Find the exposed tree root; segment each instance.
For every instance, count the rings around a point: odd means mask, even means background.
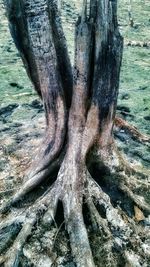
[[[98,231],[98,230],[102,232],[103,233],[105,233],[105,238],[111,238],[111,232],[109,230],[108,224],[107,220],[102,218],[99,213],[95,206],[91,196],[90,197],[90,193],[88,197],[88,193],[86,191],[86,202],[90,213],[93,229],[94,231]]]
[[[2,233],[5,229],[10,227],[15,230],[15,224],[20,225],[19,232],[12,246],[4,255],[0,257],[0,265],[7,267],[18,266],[21,253],[24,246],[27,240],[32,234],[33,227],[40,218],[41,224],[50,227],[51,223],[55,221],[55,217],[58,201],[58,200],[62,201],[64,210],[65,225],[70,237],[70,243],[75,261],[78,267],[95,266],[91,250],[88,235],[83,217],[82,208],[84,208],[83,203],[83,197],[88,208],[92,224],[93,231],[100,234],[107,244],[107,252],[110,256],[114,247],[117,247],[123,256],[126,263],[132,260],[126,247],[130,239],[136,240],[136,235],[140,238],[136,232],[135,234],[134,220],[124,215],[124,211],[112,206],[111,199],[91,176],[85,166],[74,165],[74,161],[70,153],[70,161],[71,165],[68,165],[68,158],[65,158],[59,171],[57,180],[55,182],[36,202],[27,208],[23,208],[20,213],[16,218],[12,218],[16,209],[4,219],[5,221],[0,224],[0,232]],[[127,194],[130,199],[145,211],[149,212],[149,206],[141,199],[132,193],[132,192],[126,185],[122,185],[114,181],[115,177],[113,173],[112,178],[112,184]],[[133,248],[130,252],[134,258],[136,254]],[[142,261],[142,256],[138,256],[137,262]],[[81,185],[79,178],[81,174],[83,178]],[[115,266],[112,256],[112,262],[110,266]],[[101,210],[104,215],[105,218],[101,216]],[[111,185],[111,181],[107,183]],[[4,242],[2,238],[0,242]]]
[[[94,263],[90,246],[87,232],[83,219],[82,211],[81,210],[79,214],[75,209],[72,211],[71,212],[69,218],[66,219],[66,222],[67,230],[70,236],[70,243],[72,250],[73,255],[75,259],[77,266],[82,266],[93,267],[95,266]]]
[[[5,255],[4,258],[0,259],[1,263],[5,262],[5,266],[11,267],[12,266],[18,266],[19,262],[18,263],[19,257],[19,256],[26,241],[28,237],[31,233],[31,231],[36,219],[34,217],[31,219],[26,220],[24,225],[21,230],[13,244],[13,245]]]
[[[8,202],[3,204],[1,208],[0,243],[1,252],[0,265],[6,267],[18,267],[25,244],[29,242],[34,232],[34,226],[40,224],[42,235],[46,228],[49,228],[56,218],[56,213],[60,201],[63,207],[64,223],[69,236],[73,259],[77,267],[86,267],[105,266],[95,260],[94,251],[89,240],[89,228],[87,224],[87,216],[89,215],[94,231],[98,235],[102,250],[106,251],[105,267],[115,267],[120,264],[120,260],[124,259],[124,266],[128,266],[138,253],[140,253],[135,266],[141,266],[139,262],[144,262],[142,251],[143,248],[137,247],[135,253],[135,243],[142,244],[142,238],[136,228],[136,223],[132,217],[126,214],[121,205],[113,205],[113,189],[123,191],[124,195],[119,200],[123,203],[125,194],[130,201],[131,205],[130,211],[135,204],[142,209],[146,217],[150,210],[149,205],[141,198],[135,194],[133,188],[135,181],[130,183],[129,179],[139,174],[129,165],[115,146],[113,136],[113,128],[116,109],[119,84],[119,77],[123,46],[123,41],[118,29],[116,1],[90,1],[90,12],[88,12],[87,1],[83,2],[82,14],[76,25],[75,48],[75,57],[73,95],[72,90],[68,93],[67,84],[72,84],[71,69],[68,58],[65,41],[60,21],[56,19],[58,12],[56,1],[34,0],[27,1],[6,1],[11,29],[17,45],[17,40],[21,40],[19,49],[35,87],[42,99],[45,110],[46,120],[46,132],[44,140],[26,181],[20,189]],[[122,127],[134,137],[142,142],[149,142],[148,138],[139,133],[135,128],[129,125],[122,120],[117,118],[115,122],[118,127]],[[49,177],[51,181],[44,193],[40,191],[41,196],[36,200],[36,191],[39,185]],[[31,192],[35,196],[34,200],[27,203],[24,199]],[[26,204],[19,209],[18,201]],[[106,181],[107,189],[102,185],[102,180]],[[96,175],[95,166],[98,166],[98,174]],[[54,171],[56,179],[51,179]],[[84,217],[84,209],[88,212]]]
[[[97,202],[100,206],[104,207],[106,213],[106,217],[110,225],[110,228],[120,228],[121,231],[130,231],[128,227],[125,223],[117,210],[117,209],[114,208],[111,203],[110,200],[109,196],[105,193],[103,191],[99,186],[94,180],[90,178],[89,181],[90,187],[89,185],[90,193],[91,197],[94,198],[95,203]]]
[[[141,209],[146,212],[150,213],[150,205],[149,205],[145,202],[144,197],[140,196],[139,196],[135,194],[124,184],[120,184],[119,187],[119,189],[121,189],[135,204]]]
[[[90,169],[90,163],[96,164],[96,166],[100,169],[104,168],[107,169],[107,172],[112,174],[117,173],[125,174],[126,175],[125,180],[126,180],[128,176],[132,176],[133,175],[138,176],[141,178],[145,177],[147,175],[145,174],[140,172],[131,165],[125,157],[122,152],[120,152],[114,140],[113,139],[110,144],[105,146],[101,146],[101,144],[96,145],[89,155],[88,161],[87,162]]]
[[[150,143],[150,137],[139,132],[137,128],[131,125],[126,121],[121,118],[117,117],[115,117],[115,125],[116,127],[125,131],[130,134],[132,138],[142,143]]]
[[[0,225],[0,230],[2,234],[1,237],[2,237],[3,233],[5,228],[9,227],[11,231],[8,233],[12,236],[13,235],[13,231],[15,231],[15,225],[21,225],[21,228],[11,248],[7,250],[7,251],[4,256],[0,256],[0,264],[4,263],[4,266],[18,266],[19,262],[19,256],[21,252],[22,254],[22,250],[27,239],[31,234],[33,227],[39,218],[45,213],[43,224],[44,223],[46,222],[47,211],[48,213],[48,220],[49,224],[51,224],[54,218],[56,212],[57,204],[59,196],[58,187],[54,184],[44,195],[39,198],[37,202],[36,202],[28,208],[22,210],[20,215],[13,219],[7,218],[7,220]],[[4,243],[3,238],[0,239],[4,248],[6,247]],[[7,237],[6,243],[8,243],[8,239]],[[11,215],[14,216],[14,214]]]
[[[106,181],[110,186],[114,186],[114,185],[133,201],[139,208],[146,212],[150,213],[150,205],[145,202],[144,197],[135,194],[132,190],[136,190],[134,189],[140,187],[146,190],[150,187],[150,184],[148,180],[148,175],[145,174],[138,171],[130,165],[120,152],[118,151],[117,146],[113,143],[108,147],[110,148],[106,148],[104,147],[100,148],[100,145],[96,153],[96,163],[99,170],[103,169],[102,168],[106,169],[107,174],[106,175]],[[142,178],[144,180],[139,180]]]
[[[13,205],[18,201],[22,199],[27,193],[32,191],[34,189],[45,180],[50,177],[52,176],[53,171],[55,171],[60,165],[64,156],[65,149],[58,158],[47,168],[46,168],[41,172],[40,172],[36,175],[29,179],[30,180],[25,181],[21,188],[14,194],[6,204],[4,203],[0,209],[1,214],[2,213],[6,213],[11,207]]]

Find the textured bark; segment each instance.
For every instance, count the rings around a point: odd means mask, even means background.
[[[6,203],[1,208],[1,217],[4,221],[0,225],[0,234],[2,238],[0,245],[1,258],[0,263],[6,267],[19,266],[19,258],[26,241],[31,234],[33,227],[40,218],[43,226],[50,226],[55,219],[59,200],[62,203],[66,228],[68,232],[74,261],[78,267],[110,266],[119,266],[121,257],[127,265],[130,260],[127,240],[130,240],[132,256],[135,260],[134,245],[132,241],[134,230],[134,220],[125,215],[124,210],[115,208],[111,202],[111,191],[115,186],[115,190],[121,191],[124,195],[122,199],[130,199],[132,206],[137,205],[146,215],[150,210],[149,206],[144,199],[133,193],[136,182],[135,175],[142,175],[137,172],[127,163],[119,152],[114,142],[113,133],[114,122],[120,128],[120,123],[133,134],[138,135],[137,131],[115,117],[119,85],[120,68],[122,59],[123,41],[118,29],[117,16],[117,1],[102,0],[91,0],[89,11],[87,7],[87,1],[84,0],[82,12],[76,24],[75,41],[75,58],[73,74],[68,55],[66,41],[64,36],[56,0],[51,0],[16,0],[5,1],[12,35],[26,67],[28,74],[43,102],[46,119],[46,130],[39,152],[34,161],[20,190]],[[103,265],[94,259],[83,214],[85,203],[89,213],[92,227],[102,236],[104,235],[106,239],[102,246],[106,253]],[[59,173],[55,175],[55,182],[51,179],[50,188],[33,203],[23,208],[23,212],[13,219],[11,213],[12,209],[20,199],[23,203],[23,197],[38,186],[43,181],[50,176],[57,168]],[[119,255],[117,264],[113,255],[113,248],[119,246]],[[10,239],[13,234],[17,236],[11,248],[5,251]],[[135,266],[141,266],[139,262],[144,260],[142,255]],[[10,215],[5,220],[5,214],[9,211]],[[12,227],[17,223],[20,227]],[[100,175],[95,175],[97,170]],[[132,176],[132,182],[128,180]],[[102,178],[104,185],[101,186]]]
[[[66,127],[67,115],[65,95],[64,91],[69,89],[69,96],[71,94],[71,89],[72,79],[71,68],[64,36],[61,34],[62,30],[60,21],[54,21],[53,15],[57,15],[57,10],[55,1],[50,1],[49,5],[45,0],[41,1],[8,1],[6,7],[7,5],[8,16],[11,33],[16,45],[19,50],[27,71],[36,90],[38,92],[42,99],[45,111],[46,123],[46,129],[42,144],[26,179],[32,180],[35,185],[37,180],[42,181],[49,173],[49,167],[47,172],[48,165],[54,161],[59,154],[63,146],[66,132]],[[71,95],[67,100],[69,106]],[[62,43],[62,46],[60,50],[60,43]],[[63,75],[63,70],[65,70],[65,75]],[[60,55],[64,53],[64,57]]]

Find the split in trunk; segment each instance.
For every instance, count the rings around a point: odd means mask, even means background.
[[[55,0],[39,0],[35,1],[23,0],[6,1],[8,17],[13,38],[36,90],[42,99],[45,111],[46,121],[46,129],[44,138],[37,155],[20,190],[1,208],[1,216],[4,220],[0,225],[0,234],[2,238],[0,245],[1,254],[0,261],[5,267],[18,266],[20,254],[27,239],[31,234],[33,228],[40,216],[42,225],[51,225],[55,217],[59,200],[63,205],[65,223],[70,239],[70,244],[74,261],[78,267],[88,267],[101,266],[101,263],[97,263],[93,258],[83,213],[86,204],[93,228],[97,233],[106,237],[107,241],[104,246],[108,245],[106,252],[107,256],[112,254],[114,248],[119,246],[124,262],[129,263],[130,257],[127,246],[129,239],[131,244],[131,252],[135,259],[134,246],[130,237],[135,235],[134,230],[135,223],[133,219],[127,217],[123,209],[115,207],[111,202],[111,194],[107,193],[115,188],[116,192],[122,192],[123,198],[131,201],[132,207],[137,206],[146,214],[150,212],[150,207],[143,198],[133,192],[138,185],[135,176],[142,175],[130,167],[117,149],[113,136],[113,126],[116,121],[117,127],[119,119],[115,120],[119,83],[119,78],[123,47],[123,40],[118,30],[117,15],[117,1],[101,0],[91,0],[89,10],[86,5],[88,1],[84,0],[82,13],[76,24],[75,41],[75,60],[73,74],[68,54],[67,47],[56,2]],[[39,186],[46,178],[50,178],[50,188],[33,203],[22,208],[19,215],[12,220],[14,206],[18,207],[17,203]],[[110,257],[105,266],[117,266],[114,258]],[[5,251],[12,236],[17,236],[11,248]],[[142,254],[137,261],[138,266],[144,259]],[[126,125],[131,134],[135,130]],[[9,212],[8,218],[4,216]],[[97,169],[99,175],[95,174]],[[7,233],[7,238],[4,238]]]

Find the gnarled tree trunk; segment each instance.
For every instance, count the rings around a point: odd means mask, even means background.
[[[114,143],[113,132],[118,94],[120,70],[123,47],[123,40],[118,30],[117,15],[117,1],[103,0],[91,0],[89,10],[86,5],[88,1],[84,0],[82,13],[77,22],[75,36],[75,60],[73,72],[68,55],[66,41],[64,36],[56,0],[12,0],[6,2],[7,12],[12,36],[19,51],[29,76],[44,105],[46,121],[45,136],[37,154],[21,188],[1,209],[2,214],[6,213],[29,193],[48,177],[50,180],[55,170],[59,169],[54,182],[52,178],[48,191],[23,211],[23,216],[18,215],[15,219],[9,219],[1,223],[0,228],[1,233],[5,232],[6,227],[11,227],[17,222],[19,226],[18,235],[11,248],[5,252],[6,242],[3,241],[0,247],[2,254],[0,261],[5,267],[19,266],[19,256],[28,237],[39,216],[43,215],[42,224],[49,225],[53,222],[59,200],[63,205],[65,223],[70,239],[70,244],[74,261],[78,267],[111,266],[119,266],[119,257],[116,261],[112,256],[114,248],[118,246],[122,260],[130,266],[131,262],[130,252],[137,262],[134,266],[140,266],[144,256],[139,248],[140,256],[136,258],[131,237],[134,232],[132,219],[124,220],[125,216],[124,211],[116,208],[112,204],[110,198],[101,185],[101,178],[108,188],[114,187],[123,192],[126,198],[128,198],[147,214],[150,209],[149,205],[141,198],[133,194],[132,190],[136,184],[135,177],[130,184],[129,177],[137,174],[125,161],[118,151]],[[83,216],[84,202],[87,207],[93,227],[105,237],[106,262],[102,264],[93,259],[91,248]],[[105,218],[99,214],[99,210],[105,211]],[[130,240],[131,248],[127,250],[127,240]],[[95,168],[100,173],[95,177]]]

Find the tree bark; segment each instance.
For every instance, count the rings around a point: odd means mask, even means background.
[[[20,253],[24,245],[39,217],[39,209],[43,217],[43,225],[50,225],[54,219],[59,200],[63,205],[65,223],[70,239],[70,244],[74,261],[78,267],[87,267],[102,266],[94,260],[83,215],[84,203],[86,203],[91,219],[92,226],[109,239],[108,244],[107,256],[112,254],[113,247],[117,245],[117,233],[119,234],[121,250],[120,257],[124,258],[125,262],[129,262],[126,239],[130,239],[133,229],[133,223],[126,223],[123,218],[124,213],[113,206],[110,198],[101,185],[102,172],[107,174],[103,181],[112,189],[112,184],[127,197],[131,199],[132,205],[136,205],[147,214],[150,210],[149,205],[141,198],[132,192],[135,182],[129,183],[128,175],[138,174],[126,162],[118,151],[114,142],[113,133],[119,85],[119,79],[123,47],[123,39],[119,33],[117,19],[117,1],[103,0],[91,0],[89,10],[87,6],[87,0],[83,1],[82,13],[76,24],[75,41],[75,59],[73,73],[68,55],[66,41],[64,36],[56,0],[16,0],[6,1],[8,18],[13,39],[20,53],[30,78],[36,90],[42,99],[45,111],[46,123],[45,135],[38,154],[33,162],[22,187],[1,209],[2,214],[8,212],[20,200],[47,178],[51,176],[54,169],[59,169],[55,182],[51,181],[50,187],[46,193],[24,210],[24,216],[15,218],[19,223],[21,229],[11,249],[4,253],[0,260],[6,266],[18,266]],[[92,178],[95,165],[100,175],[96,176],[96,181]],[[116,266],[113,256],[105,266]],[[105,212],[105,220],[98,212],[103,208]],[[15,221],[8,219],[7,224],[8,229]],[[4,230],[6,223],[1,223],[0,231]],[[0,246],[5,247],[6,243]]]

